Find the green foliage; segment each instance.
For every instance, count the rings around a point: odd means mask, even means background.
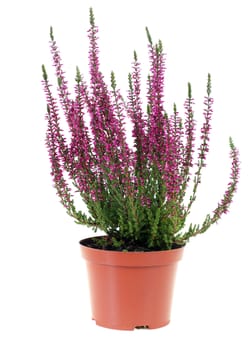
[[[94,13],[92,8],[91,7],[89,12],[90,18],[90,23],[93,28],[95,25],[95,20]]]
[[[149,43],[152,47],[153,44],[152,40],[148,27],[144,28],[146,29],[146,32]]]
[[[137,53],[134,49],[134,61],[137,62],[138,60]]]
[[[81,83],[82,79],[80,71],[78,65],[76,68],[76,75],[75,80],[78,84]]]
[[[188,96],[191,100],[192,96],[192,92],[191,83],[188,83]]]
[[[211,94],[211,77],[210,73],[208,73],[207,88],[207,95],[210,96]]]
[[[54,40],[53,28],[51,25],[50,30],[50,37],[51,41],[55,41]]]
[[[42,68],[43,78],[47,83],[48,79],[48,76],[46,70],[45,65],[42,65]]]
[[[112,70],[111,75],[111,86],[114,91],[116,88],[116,83],[115,74]]]

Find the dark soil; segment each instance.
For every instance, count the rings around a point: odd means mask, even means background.
[[[96,237],[93,237],[82,240],[80,243],[81,244],[88,247],[96,249],[108,250],[113,251],[136,252],[145,252],[156,251],[160,251],[160,249],[158,248],[151,248],[151,249],[140,245],[136,245],[129,242],[127,244],[125,243],[117,247],[113,244],[112,240],[107,236],[100,236]],[[174,244],[171,249],[176,249],[181,247],[180,245]]]

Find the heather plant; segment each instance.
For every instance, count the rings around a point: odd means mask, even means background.
[[[45,67],[43,64],[43,83],[47,104],[46,118],[47,122],[46,144],[48,149],[51,165],[51,173],[57,193],[68,214],[74,218],[76,223],[89,226],[95,231],[100,228],[106,235],[91,242],[102,249],[133,250],[163,250],[185,245],[190,238],[203,233],[227,213],[237,187],[239,175],[239,153],[230,137],[230,156],[232,164],[229,182],[223,196],[212,213],[205,216],[201,224],[186,225],[187,218],[196,199],[196,195],[209,149],[213,99],[211,95],[211,76],[208,74],[203,114],[204,121],[200,130],[199,146],[196,146],[196,124],[194,116],[192,90],[189,82],[188,87],[188,95],[185,101],[183,119],[180,115],[175,104],[171,114],[167,114],[164,105],[164,75],[166,67],[166,59],[161,41],[154,44],[147,28],[150,69],[147,81],[146,112],[144,111],[141,93],[141,66],[135,51],[131,71],[128,76],[129,86],[125,100],[117,86],[114,72],[112,72],[110,86],[106,84],[104,77],[100,70],[98,39],[98,28],[95,23],[93,12],[90,8],[89,51],[89,64],[90,82],[88,86],[77,66],[75,82],[75,96],[71,98],[58,47],[51,27],[50,36],[50,48],[56,73],[58,98],[54,98]],[[67,120],[70,138],[67,139],[60,123],[60,112]],[[128,134],[125,127],[129,120],[131,124],[133,145],[129,146]],[[75,203],[76,192],[85,204],[82,210],[77,209]]]

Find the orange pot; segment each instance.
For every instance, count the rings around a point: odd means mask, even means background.
[[[172,249],[174,250],[147,252],[123,252],[95,249],[85,246],[86,240],[81,240],[80,244],[82,256],[86,260],[89,282],[92,311],[92,317],[96,322],[97,325],[113,329],[132,330],[137,327],[158,328],[167,325],[170,321],[171,306],[176,272],[177,264],[182,256],[184,248]]]

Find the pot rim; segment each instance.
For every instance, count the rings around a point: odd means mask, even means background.
[[[150,251],[142,251],[138,252],[131,251],[127,252],[123,251],[108,250],[89,247],[84,244],[84,242],[93,237],[87,237],[89,238],[83,239],[79,242],[82,256],[86,260],[98,264],[120,266],[143,266],[154,266],[169,265],[181,260],[184,250],[184,246],[179,248],[175,248],[170,250]],[[100,235],[95,237],[101,237]]]

